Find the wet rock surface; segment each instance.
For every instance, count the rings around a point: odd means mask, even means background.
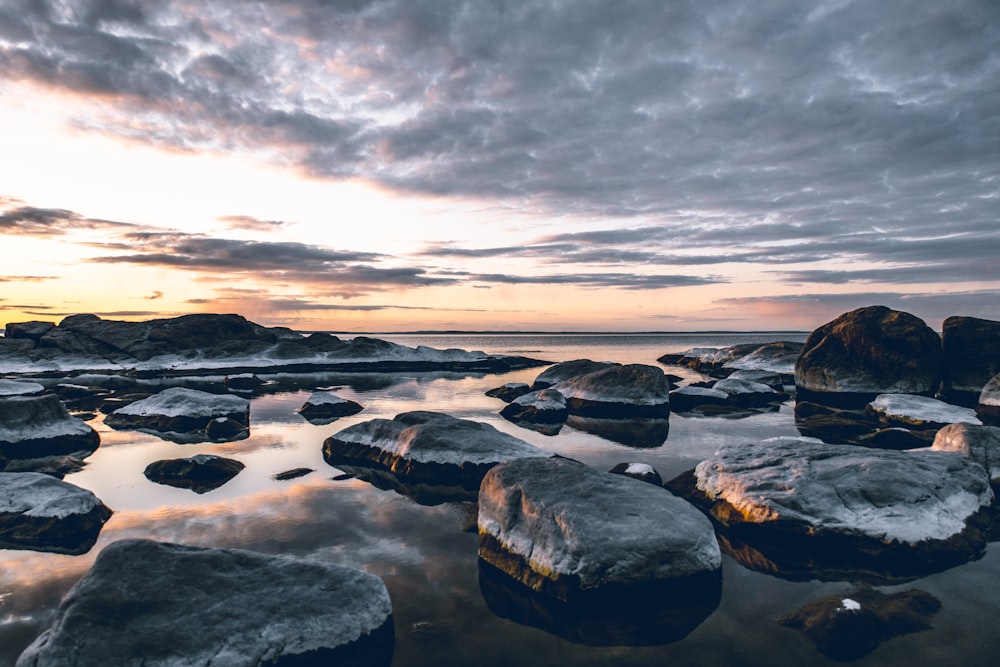
[[[53,394],[0,395],[0,456],[8,459],[21,458],[29,459],[48,456],[81,454],[85,456],[98,448],[101,439],[94,429],[78,418],[72,417],[58,397]]]
[[[108,415],[104,422],[115,429],[145,429],[162,432],[186,433],[205,430],[209,423],[219,418],[231,419],[244,425],[249,424],[249,401],[241,397],[224,394],[215,394],[182,387],[171,387],[149,397],[129,403]]]
[[[155,461],[149,464],[144,471],[146,478],[153,482],[179,488],[189,489],[197,493],[202,494],[220,487],[238,474],[245,466],[240,462],[235,460],[213,455],[200,454],[189,458],[172,459]]]
[[[75,555],[86,553],[94,545],[103,525],[113,513],[93,493],[45,474],[34,472],[0,472],[0,548],[55,552]]]
[[[236,550],[195,547],[141,540],[122,540],[106,547],[86,575],[64,596],[50,628],[41,634],[21,656],[17,667],[88,665],[228,665],[239,666],[337,664],[389,666],[394,647],[392,606],[383,581],[360,570],[324,563]]]
[[[953,405],[928,397],[906,394],[883,394],[878,396],[865,409],[885,426],[900,426],[921,429],[938,429],[948,424],[963,422],[977,425],[981,423],[972,409]]]
[[[342,398],[330,392],[317,391],[313,393],[299,409],[298,413],[308,420],[315,422],[329,423],[343,417],[355,414],[363,410],[362,406],[356,402]]]

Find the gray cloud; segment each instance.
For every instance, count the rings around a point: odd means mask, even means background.
[[[43,236],[57,236],[76,229],[123,229],[136,227],[128,223],[86,218],[72,211],[53,208],[42,208],[24,205],[7,208],[0,213],[0,232],[12,235]],[[0,206],[8,206],[17,200],[9,198],[0,198]]]
[[[500,274],[470,274],[469,279],[485,283],[510,284],[569,285],[596,288],[620,288],[632,290],[659,289],[675,287],[704,285],[729,282],[725,279],[717,276],[703,277],[680,275],[650,275],[626,273],[590,273],[586,274],[563,274],[535,276]]]

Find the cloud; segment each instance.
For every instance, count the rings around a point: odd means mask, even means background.
[[[163,297],[163,291],[153,291],[153,293],[143,298],[149,300],[155,300],[159,299]]]
[[[552,285],[572,285],[593,288],[621,288],[631,290],[660,289],[675,287],[704,285],[729,282],[725,279],[717,276],[703,277],[680,275],[651,275],[627,273],[590,273],[588,274],[565,274],[530,276],[526,275],[494,274],[470,274],[468,278],[482,283]]]
[[[23,275],[0,275],[0,282],[43,282],[51,280],[58,280],[59,276],[45,276]]]
[[[0,198],[0,233],[15,235],[38,236],[58,236],[77,229],[116,229],[120,230],[136,227],[128,223],[88,218],[69,210],[52,208],[41,208],[30,206],[9,206],[18,200],[10,198]]]
[[[241,215],[233,215],[217,218],[222,222],[226,223],[230,229],[238,229],[252,231],[259,231],[266,232],[277,231],[290,224],[284,221],[266,220],[261,220],[251,216]]]

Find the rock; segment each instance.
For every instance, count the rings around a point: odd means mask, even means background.
[[[642,463],[619,463],[610,469],[610,473],[623,475],[652,484],[659,487],[663,485],[663,481],[657,470],[648,464]]]
[[[644,417],[667,417],[670,411],[669,400],[669,383],[662,370],[656,367],[641,364],[613,365],[591,373],[562,381],[551,387],[564,396],[570,413],[585,416],[619,418]]]
[[[188,458],[153,461],[144,470],[145,477],[153,482],[179,488],[189,489],[200,494],[219,488],[244,469],[245,465],[238,461],[213,455],[201,454]]]
[[[626,477],[598,471],[562,457],[513,460],[492,469],[485,477],[479,490],[479,558],[531,589],[565,601],[596,594],[626,594],[630,589],[693,585],[699,587],[719,578],[721,555],[710,522],[687,503],[656,487]]]
[[[867,406],[867,410],[884,424],[890,426],[903,426],[908,428],[929,429],[937,429],[948,424],[960,422],[975,424],[981,424],[974,410],[948,404],[929,397],[905,394],[881,394]]]
[[[929,629],[931,617],[940,609],[940,601],[925,591],[913,590],[887,595],[871,589],[863,588],[845,594],[834,594],[808,604],[798,611],[781,619],[783,625],[802,630],[814,643],[819,651],[830,658],[840,661],[856,660],[871,652],[883,641],[899,635]]]
[[[706,387],[699,383],[685,386],[670,392],[671,407],[674,411],[681,412],[705,408],[709,406],[714,406],[729,409],[744,409],[750,407],[759,407],[774,403],[778,403],[788,398],[786,393],[774,390],[770,385],[744,379],[735,379],[731,377],[712,382],[710,387]]]
[[[666,484],[668,488],[706,511],[719,525],[720,533],[749,544],[777,564],[788,563],[791,568],[807,562],[814,570],[884,572],[893,577],[914,576],[944,569],[979,556],[985,545],[984,529],[993,495],[983,467],[952,452],[877,450],[848,445],[828,445],[812,438],[786,437],[720,449],[714,456]]]
[[[10,323],[6,325],[4,336],[7,339],[25,339],[33,341],[37,343],[43,336],[54,328],[55,324],[51,322],[31,321],[20,323]]]
[[[768,385],[750,380],[728,378],[717,381],[711,389],[721,391],[727,394],[729,402],[742,407],[750,407],[763,405],[774,402],[779,402],[788,398],[788,394],[781,391],[777,391]]]
[[[853,409],[839,408],[809,401],[797,400],[794,409],[796,427],[801,435],[820,439],[831,444],[864,444],[863,439],[879,430],[878,422],[863,409]]]
[[[39,394],[45,391],[45,387],[38,383],[26,381],[0,379],[0,399],[12,396],[21,396]]]
[[[39,472],[1,472],[0,477],[0,549],[21,549],[78,555],[88,552],[95,543],[103,525],[113,513],[94,494],[89,491]]]
[[[229,375],[224,378],[224,384],[227,389],[238,391],[252,391],[266,383],[253,373],[240,373],[242,374]]]
[[[891,310],[883,306],[871,306],[846,313],[812,332],[795,367],[795,381],[800,399],[830,404],[858,405],[869,402],[878,394],[897,393],[932,395],[940,383],[944,360],[940,337],[920,319],[908,313]]]
[[[784,386],[784,381],[782,374],[769,370],[752,369],[754,370],[737,370],[732,372],[727,378],[731,380],[744,380],[758,383],[766,385],[778,392],[783,392]]]
[[[298,413],[308,420],[329,423],[339,418],[355,414],[363,410],[362,406],[356,402],[339,397],[329,392],[318,391],[313,393],[299,409]]]
[[[735,370],[755,370],[768,371],[788,376],[793,372],[795,363],[803,348],[803,343],[788,341],[776,341],[768,343],[746,343],[723,348],[692,348],[684,352],[667,354],[660,357],[658,361],[663,364],[687,367],[704,374],[716,376],[727,376]]]
[[[707,405],[725,406],[729,404],[730,396],[725,392],[713,388],[690,385],[686,385],[670,392],[670,402],[672,410],[676,412],[685,412]]]
[[[243,439],[249,437],[249,430],[246,425],[236,420],[225,417],[218,417],[207,423],[205,430],[205,434],[208,439],[214,441],[229,441]]]
[[[54,455],[75,454],[89,455],[99,447],[100,437],[95,430],[81,420],[71,416],[60,400],[53,394],[19,395],[0,397],[0,456],[10,459],[19,458],[35,458]]]
[[[1000,373],[1000,322],[970,317],[953,316],[944,320],[942,327],[942,343],[945,367],[945,395],[947,399],[973,408],[982,389],[992,377]]]
[[[486,396],[498,398],[503,401],[509,403],[515,399],[531,392],[531,388],[527,383],[515,382],[513,383],[507,383],[499,387],[494,388],[485,392]]]
[[[0,470],[11,473],[18,472],[33,472],[42,473],[62,480],[65,475],[81,471],[87,463],[79,458],[67,455],[58,455],[27,459],[13,459],[7,462],[6,466],[0,465]]]
[[[996,375],[982,388],[976,408],[976,414],[981,418],[983,422],[990,424],[1000,425],[1000,375]]]
[[[501,410],[500,415],[512,422],[529,428],[544,427],[556,427],[554,428],[540,428],[547,435],[556,435],[569,415],[566,399],[560,392],[554,389],[548,388],[528,393],[513,400]]]
[[[795,363],[805,347],[802,342],[786,341],[776,341],[760,345],[743,355],[734,355],[733,359],[725,362],[724,367],[741,371],[757,371],[766,372],[783,376],[789,376],[794,373]],[[774,387],[780,391],[782,387]]]
[[[886,449],[903,450],[927,447],[931,445],[935,431],[931,430],[912,431],[906,428],[897,427],[881,428],[866,434],[857,439],[857,444],[867,447]]]
[[[51,624],[21,655],[17,667],[68,667],[72,665],[221,665],[244,666],[325,664],[390,665],[394,644],[391,600],[380,578],[359,570],[321,562],[235,550],[187,546],[142,540],[122,540],[106,546],[90,569],[64,597]]]
[[[623,419],[619,418],[608,418],[590,417],[571,414],[567,420],[566,425],[576,430],[588,433],[629,447],[647,449],[663,446],[669,434],[669,418],[652,418],[640,417]]]
[[[235,396],[213,394],[181,387],[172,387],[141,400],[136,401],[117,409],[106,417],[105,422],[108,426],[118,429],[150,429],[155,431],[184,433],[202,430],[214,419],[224,417],[249,425],[249,400]]]
[[[587,359],[579,359],[556,364],[547,369],[537,376],[531,387],[532,391],[549,387],[571,378],[577,377],[618,365],[611,362],[597,362]]]
[[[346,465],[366,467],[386,471],[406,483],[457,486],[471,491],[476,490],[488,470],[499,463],[513,459],[535,457],[552,457],[551,453],[535,447],[519,439],[501,432],[487,424],[455,418],[441,413],[417,411],[399,414],[393,420],[377,419],[359,423],[342,430],[325,440],[323,448],[324,459],[332,466]]]
[[[987,471],[994,484],[1000,482],[1000,427],[977,425],[966,423],[954,423],[943,427],[937,433],[932,444],[932,449],[939,451],[946,451],[957,452],[982,465]]]
[[[301,467],[292,469],[273,475],[272,479],[279,481],[285,481],[305,476],[314,471],[312,468]]]

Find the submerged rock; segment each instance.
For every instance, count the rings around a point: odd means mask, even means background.
[[[244,425],[249,424],[249,401],[243,398],[226,394],[219,395],[181,387],[172,387],[144,399],[135,401],[117,409],[106,417],[105,424],[117,429],[149,429],[154,431],[183,433],[204,430],[212,420],[222,417],[234,420]]]
[[[392,420],[376,419],[356,424],[342,430],[325,440],[323,448],[324,458],[331,466],[343,465],[369,467],[385,471],[406,483],[456,486],[475,491],[488,470],[499,463],[513,459],[536,457],[552,457],[551,453],[532,446],[524,441],[504,433],[487,424],[455,418],[441,413],[417,411],[399,414]]]
[[[229,375],[224,378],[224,385],[227,389],[245,392],[252,391],[265,384],[256,374],[250,373],[239,373],[241,374]]]
[[[356,402],[342,398],[329,392],[319,391],[313,393],[299,409],[298,413],[308,420],[329,423],[339,418],[355,414],[363,410],[362,406]]]
[[[952,316],[945,319],[942,325],[942,342],[945,366],[945,394],[948,399],[970,407],[975,405],[980,392],[993,376],[1000,374],[1000,322],[971,317]]]
[[[100,441],[98,433],[90,426],[78,418],[71,416],[61,401],[53,394],[31,395],[0,396],[0,457],[11,459],[18,458],[34,458],[67,454],[88,455],[98,448]]]
[[[988,512],[993,496],[983,467],[951,452],[902,452],[845,445],[829,445],[810,438],[786,437],[722,449],[693,470],[669,482],[667,487],[700,507],[720,525],[720,534],[750,545],[779,567],[800,568],[805,564],[819,571],[858,569],[901,577],[930,573],[977,558],[985,547]]]
[[[795,367],[795,381],[800,398],[823,403],[867,403],[879,394],[898,393],[932,395],[941,381],[944,358],[940,336],[914,315],[880,306],[871,306],[846,313],[810,333]]]
[[[152,482],[180,488],[189,489],[200,494],[219,488],[245,468],[244,464],[235,460],[208,454],[201,454],[188,458],[161,460],[150,463],[144,470],[144,475]]]
[[[936,429],[948,424],[962,422],[974,424],[982,424],[972,409],[951,405],[929,397],[905,394],[881,394],[867,406],[867,410],[881,421],[884,425],[924,429]]]
[[[95,543],[103,525],[113,513],[92,492],[38,472],[0,472],[0,548],[53,552],[76,555],[88,552]]]
[[[694,508],[660,488],[624,476],[597,471],[582,464],[561,458],[515,460],[495,467],[485,477],[479,491],[479,558],[531,589],[565,601],[593,595],[627,595],[630,590],[663,586],[709,585],[720,578],[721,556],[711,523]]]
[[[393,650],[394,640],[391,600],[380,578],[359,570],[322,562],[233,550],[176,545],[143,540],[122,540],[106,546],[90,569],[64,597],[51,624],[21,655],[17,667],[68,667],[72,665],[180,665],[191,666],[226,665],[239,666],[337,664],[389,666]]]
[[[858,659],[874,650],[881,642],[899,635],[929,629],[931,617],[940,609],[940,601],[925,591],[913,590],[887,595],[865,587],[846,594],[834,594],[812,602],[780,620],[783,625],[802,630],[814,643],[820,652],[834,660],[845,661]]]

